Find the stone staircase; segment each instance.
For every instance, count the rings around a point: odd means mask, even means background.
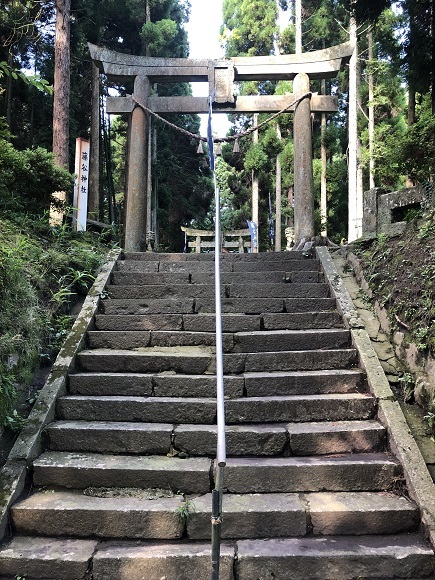
[[[216,451],[213,254],[128,254],[118,262],[85,349],[78,355],[77,368],[69,377],[69,392],[57,400],[57,417],[45,430],[45,451],[33,463],[33,491],[11,509],[12,536],[0,550],[0,577],[54,580],[207,580],[211,574],[211,491],[214,486],[213,458]],[[400,462],[389,452],[386,430],[377,419],[377,402],[370,394],[348,331],[339,315],[318,260],[298,252],[252,255],[224,254],[222,260],[223,333],[228,459],[225,469],[220,580],[358,580],[404,578],[418,580],[433,578],[433,552],[420,533],[420,509],[406,497]]]

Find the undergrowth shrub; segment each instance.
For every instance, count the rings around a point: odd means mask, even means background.
[[[22,151],[15,149],[10,142],[0,138],[0,210],[23,211],[33,214],[38,214],[49,208],[52,194],[56,191],[62,191],[71,192],[74,179],[65,169],[55,166],[53,154],[42,148],[26,149]]]
[[[18,396],[30,385],[33,373],[39,364],[44,365],[52,361],[57,353],[74,320],[69,315],[69,308],[79,295],[84,295],[93,283],[95,271],[104,260],[108,248],[95,233],[85,232],[73,233],[68,226],[49,227],[47,215],[41,214],[33,216],[21,213],[0,212],[0,426],[8,423]]]

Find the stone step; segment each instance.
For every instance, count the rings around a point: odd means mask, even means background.
[[[85,579],[88,575],[90,564],[98,543],[98,540],[63,539],[53,537],[49,539],[38,537],[16,536],[8,543],[0,547],[0,570],[1,578],[9,579],[48,580],[72,580]]]
[[[90,490],[85,494],[79,491],[65,491],[47,490],[33,494],[12,508],[11,519],[15,532],[22,535],[91,537],[107,538],[180,539],[186,527],[189,540],[206,540],[211,538],[210,516],[212,501],[212,494],[189,497],[188,503],[180,496],[147,499],[147,491],[136,489],[114,491],[102,494],[100,490]],[[343,535],[392,534],[415,530],[420,522],[418,508],[406,498],[387,493],[365,492],[336,492],[331,493],[283,494],[225,494],[223,498],[223,513],[222,538],[227,539],[250,539],[315,535]],[[179,508],[188,510],[188,522],[176,516]]]
[[[216,421],[216,398],[158,397],[96,396],[91,397],[72,395],[58,398],[56,406],[58,417],[62,419],[78,421],[85,419],[89,421],[120,421],[211,425]],[[338,421],[371,418],[375,412],[376,400],[368,394],[351,393],[350,394],[304,395],[228,399],[225,404],[226,424],[295,421],[299,422],[316,421]]]
[[[310,350],[338,348],[349,348],[351,341],[349,330],[339,329],[316,329],[314,330],[266,330],[250,332],[240,332],[234,334],[234,352],[262,352],[302,350]]]
[[[266,579],[274,577],[283,580],[355,580],[358,573],[358,578],[385,580],[389,579],[426,580],[433,578],[433,552],[428,544],[417,534],[392,534],[394,535],[286,538],[266,540],[240,540],[235,543],[226,541],[221,546],[220,577],[226,580],[235,580],[234,569],[238,580]],[[50,538],[37,538],[18,536],[0,550],[0,562],[2,573],[14,579],[18,570],[29,579],[58,580],[76,580],[84,577],[83,566],[92,560],[92,575],[94,580],[111,580],[115,578],[129,580],[180,580],[205,579],[210,576],[211,547],[210,542],[140,541],[118,543]]]
[[[208,298],[193,299],[195,298],[141,299],[124,299],[106,299],[101,302],[101,313],[108,315],[151,315],[215,313],[215,304],[214,299]],[[222,298],[222,314],[235,314],[256,315],[279,313],[328,312],[336,309],[336,301],[332,298],[288,298],[284,299],[278,298],[248,298],[244,299]]]
[[[118,260],[117,264],[127,263],[131,261],[186,262],[214,262],[215,258],[214,253],[196,253],[192,252],[186,253],[161,253],[139,252],[125,252],[120,260]],[[311,258],[307,257],[306,252],[298,251],[292,251],[291,253],[283,252],[273,253],[275,252],[264,252],[255,254],[223,253],[220,255],[221,262],[267,263],[272,262],[276,262],[280,263],[297,260],[310,261]]]
[[[130,350],[148,347],[171,347],[210,346],[215,347],[216,341],[216,334],[212,332],[161,331],[127,331],[117,330],[115,331],[87,331],[88,341],[90,349],[126,349]],[[234,348],[234,335],[231,333],[224,333],[222,337],[223,352],[231,352]]]
[[[115,421],[93,421],[88,419],[77,421],[57,421],[49,425],[45,431],[47,449],[59,451],[86,451],[104,453],[167,454],[173,449],[191,456],[214,456],[217,448],[217,427],[213,425],[142,423]],[[385,430],[379,422],[362,420],[313,423],[226,425],[226,448],[228,456],[312,455],[383,451],[385,447]]]
[[[391,489],[395,482],[402,472],[400,465],[395,459],[385,453],[362,453],[326,456],[288,457],[228,458],[225,470],[225,477],[224,486],[227,492],[239,494],[250,493],[278,493],[301,492],[336,491],[382,491]]]
[[[77,373],[69,375],[69,390],[71,394],[110,396],[111,395],[127,396],[194,397],[216,397],[216,379],[214,375],[160,374],[122,373],[102,373]],[[246,373],[242,375],[224,375],[225,396],[229,398],[241,398],[246,390],[246,396],[267,396],[282,395],[344,393],[359,391],[364,391],[364,373],[358,369],[281,372],[268,372]]]
[[[335,369],[331,370],[302,371],[286,372],[252,372],[244,374],[244,386],[248,397],[262,397],[285,395],[310,394],[344,393],[364,390],[364,381],[365,377],[363,373],[360,369]]]
[[[230,425],[226,425],[226,443],[228,456],[277,455],[313,455],[383,451],[385,449],[386,435],[384,427],[376,421],[346,421],[310,423]],[[217,431],[216,426],[194,425],[177,425],[174,431],[174,445],[177,450],[193,456],[202,455],[212,455],[216,453]]]
[[[153,348],[144,348],[136,351],[126,350],[95,349],[79,353],[77,359],[79,367],[82,371],[99,372],[151,373],[172,372],[186,374],[215,374],[215,355],[211,352],[211,348],[203,347],[157,347]],[[223,355],[224,373],[229,374],[281,371],[339,369],[356,366],[357,358],[355,349],[335,349],[328,350],[292,351],[248,353],[228,353]]]
[[[215,275],[214,271],[208,272],[195,271],[190,274],[189,272],[159,272],[117,271],[115,270],[112,275],[112,284],[119,285],[155,285],[159,284],[166,285],[182,284],[199,285],[214,285],[214,281]],[[303,270],[299,271],[287,272],[285,270],[268,272],[267,277],[267,283],[315,283],[324,282],[324,278],[322,273],[318,271]],[[228,285],[234,284],[257,283],[264,283],[265,277],[264,272],[221,272],[221,284]]]
[[[161,489],[175,493],[200,494],[209,493],[211,489],[211,460],[206,458],[180,458],[155,455],[151,456],[117,455],[94,453],[86,453],[50,451],[42,454],[33,462],[33,481],[36,486],[52,486],[76,489],[85,489],[91,487],[115,487],[132,488]]]
[[[350,331],[342,329],[315,329],[311,330],[281,330],[228,333],[223,333],[222,344],[224,352],[261,352],[303,350],[314,350],[326,348],[348,348],[350,344]],[[212,332],[168,331],[87,331],[90,349],[126,349],[131,350],[147,347],[216,346],[216,334]]]
[[[225,488],[228,493],[274,493],[336,491],[382,491],[391,489],[402,472],[400,466],[396,460],[384,453],[366,453],[362,454],[344,454],[337,456],[296,457],[260,457],[228,458],[225,470]],[[50,451],[44,453],[34,461],[33,480],[35,486],[56,486],[68,488],[85,489],[89,487],[118,487],[121,481],[123,487],[158,488],[188,494],[209,493],[211,489],[210,473],[211,459],[197,457],[184,459],[176,457],[159,456],[111,455],[95,453]]]
[[[429,545],[417,534],[404,534],[402,535],[370,536],[351,537],[347,536],[331,537],[316,537],[263,540],[242,540],[236,543],[238,548],[236,567],[237,580],[247,580],[273,578],[281,580],[371,580],[378,579],[382,580],[397,579],[421,580],[431,578],[433,574],[433,553]],[[111,556],[120,558],[118,553]],[[121,566],[121,558],[117,564]],[[155,580],[151,575],[150,580]]]
[[[417,506],[405,498],[388,493],[370,492],[331,492],[329,493],[283,494],[225,494],[223,498],[223,514],[222,535],[223,539],[268,538],[314,535],[337,535],[394,534],[418,529],[419,515]],[[191,509],[187,523],[187,532],[190,539],[197,540],[211,539],[210,515],[211,493],[203,496],[188,498]]]
[[[244,284],[229,284],[221,286],[221,296],[228,299],[241,298],[257,299],[264,298],[268,299],[281,298],[329,298],[329,286],[324,283],[274,283],[246,283]],[[107,290],[111,299],[148,299],[189,298],[214,298],[215,292],[214,284],[193,284],[127,285],[108,285]]]
[[[146,491],[135,488],[130,490],[116,489],[106,497],[99,497],[101,490],[87,490],[86,494],[80,492],[47,490],[32,495],[12,508],[11,515],[12,524],[16,533],[23,535],[90,537],[109,538],[178,539],[183,535],[185,524],[184,520],[177,516],[177,508],[185,505],[184,496],[163,497],[169,493],[147,499]]]
[[[71,394],[92,395],[147,396],[155,395],[161,397],[216,397],[216,379],[214,375],[161,374],[117,373],[77,373],[69,375],[69,390]],[[233,376],[225,375],[225,396],[232,398],[242,397],[244,390],[244,376]]]
[[[190,543],[172,542],[162,543],[150,542],[142,543],[138,542],[127,544],[115,545],[111,542],[103,542],[97,551],[93,560],[93,580],[193,580],[191,579],[206,580],[211,576],[211,543]],[[219,577],[223,580],[234,580],[233,570],[235,554],[235,544],[222,543],[220,550],[220,558]]]

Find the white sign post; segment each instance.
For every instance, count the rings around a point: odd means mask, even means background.
[[[89,140],[77,137],[76,142],[75,169],[75,182],[73,208],[73,229],[76,231],[86,231],[87,210],[88,198],[89,164],[89,153],[90,147]]]

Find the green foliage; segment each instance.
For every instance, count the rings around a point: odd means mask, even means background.
[[[107,248],[92,233],[72,233],[68,227],[49,228],[47,216],[6,213],[7,217],[0,212],[0,327],[2,331],[0,338],[0,424],[16,428],[22,427],[20,415],[14,412],[14,405],[19,394],[30,385],[32,374],[39,364],[45,364],[55,356],[72,324],[72,319],[66,312],[78,293],[83,295],[93,282],[93,274],[104,258]]]
[[[59,190],[70,191],[73,184],[73,177],[68,172],[54,164],[53,155],[42,148],[28,149],[21,151],[16,149],[6,140],[0,138],[0,210],[25,210],[31,213],[37,213],[49,208],[52,193]]]
[[[268,157],[263,149],[262,145],[258,144],[250,147],[246,154],[245,159],[244,165],[246,171],[256,171],[260,172],[267,166],[268,162]]]
[[[54,94],[53,93],[53,87],[49,85],[48,81],[44,79],[39,75],[27,75],[18,69],[12,68],[8,63],[4,61],[0,61],[0,79],[4,76],[9,76],[16,80],[19,79],[29,86],[33,87],[39,91],[44,92],[50,95]]]
[[[435,177],[435,117],[432,113],[429,95],[422,100],[422,105],[418,108],[418,120],[409,128],[407,133],[404,138],[402,148],[402,161],[404,170],[413,180],[421,182],[431,178]]]
[[[268,0],[224,0],[222,10],[224,23],[221,29],[221,33],[225,47],[226,56],[250,56],[271,54],[273,49],[273,39],[277,32],[276,20],[277,12],[276,2]]]
[[[174,516],[184,525],[186,525],[189,519],[191,512],[195,511],[195,507],[193,501],[186,498],[180,505],[175,508]]]
[[[159,54],[166,45],[176,37],[177,33],[177,25],[175,21],[168,19],[163,19],[155,23],[151,22],[145,23],[142,28],[141,35],[152,54]]]

